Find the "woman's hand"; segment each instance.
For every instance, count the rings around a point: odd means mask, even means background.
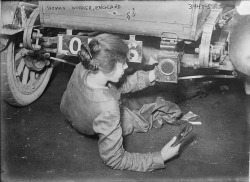
[[[156,49],[152,47],[143,46],[142,52],[143,56],[143,64],[148,65],[158,64],[158,55],[160,51],[161,50]]]
[[[177,137],[173,137],[170,142],[169,142],[162,148],[161,153],[163,160],[166,161],[178,154],[179,148],[180,148],[180,144],[176,145],[178,146],[172,147],[170,146],[175,142],[176,138]]]
[[[151,56],[150,55],[148,63],[146,64],[151,65],[158,64],[158,60],[157,59],[155,55],[155,57]]]
[[[160,76],[160,71],[158,67],[159,66],[155,66],[155,68],[149,72],[149,81],[152,82],[157,80]]]
[[[155,70],[151,70],[150,72],[149,70],[149,81],[152,82],[156,81],[156,77]]]

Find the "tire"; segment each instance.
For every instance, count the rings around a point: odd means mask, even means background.
[[[15,48],[15,42],[11,39],[8,45],[1,53],[1,86],[3,93],[4,100],[11,105],[20,107],[29,105],[39,98],[45,89],[48,83],[52,73],[53,67],[54,66],[46,67],[42,70],[38,72],[29,69],[25,64],[24,58],[21,55],[22,48]]]

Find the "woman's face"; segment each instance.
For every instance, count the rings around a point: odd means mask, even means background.
[[[128,68],[128,67],[127,63],[125,63],[117,62],[116,65],[116,67],[112,73],[106,75],[107,79],[112,82],[116,82],[114,83],[118,82],[123,75],[124,74],[124,70]]]

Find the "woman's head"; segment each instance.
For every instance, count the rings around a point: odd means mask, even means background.
[[[84,67],[93,71],[99,70],[105,74],[112,74],[115,70],[116,69],[118,64],[116,63],[126,64],[126,59],[128,51],[128,46],[123,42],[124,41],[117,36],[116,36],[109,34],[100,34],[92,39],[89,43],[88,48],[83,45],[82,44],[81,51],[78,52],[78,55]]]

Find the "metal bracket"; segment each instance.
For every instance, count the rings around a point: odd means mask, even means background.
[[[136,41],[135,36],[136,35],[130,35],[130,39],[125,41],[124,42],[128,45],[129,51],[127,55],[127,58],[129,62],[140,63],[142,62],[142,41]]]
[[[171,52],[175,52],[176,46],[176,45],[178,42],[178,37],[176,33],[167,32],[163,32],[161,36],[161,40],[160,47],[161,50],[165,50]]]
[[[218,22],[219,17],[220,13],[221,15],[222,9],[212,9],[210,14],[208,17],[206,22],[205,23],[203,30],[201,42],[199,50],[199,61],[195,63],[195,67],[202,67],[206,68],[209,67],[209,62],[210,46],[212,34],[216,23]]]
[[[34,50],[40,50],[41,48],[41,46],[37,43],[39,43],[39,39],[42,38],[43,35],[41,34],[39,29],[34,29],[35,32],[32,33],[32,39],[35,39],[35,44],[32,44],[33,51]]]
[[[31,49],[33,49],[32,42],[32,36],[33,28],[35,27],[34,24],[36,20],[39,15],[39,10],[38,8],[34,10],[30,16],[31,17],[27,20],[25,30],[24,28],[23,43],[24,48]]]

